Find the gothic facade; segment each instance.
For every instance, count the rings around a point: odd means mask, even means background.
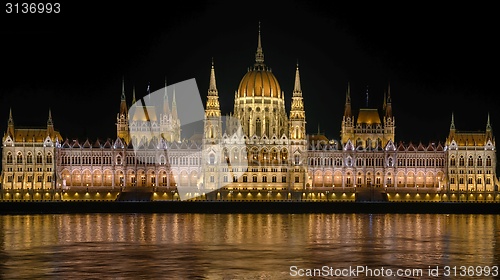
[[[306,114],[304,104],[308,100],[303,95],[298,64],[295,70],[295,80],[291,100],[287,100],[276,77],[264,62],[264,54],[259,30],[255,62],[242,79],[234,95],[234,109],[226,119],[221,113],[214,66],[212,62],[202,134],[181,140],[181,123],[177,115],[177,108],[174,91],[170,103],[166,85],[162,107],[149,106],[135,100],[135,91],[132,100],[133,108],[128,106],[123,86],[116,122],[117,138],[103,141],[64,140],[54,128],[50,111],[46,128],[27,129],[14,127],[12,111],[9,115],[8,128],[3,137],[2,158],[2,189],[101,189],[148,188],[174,190],[180,186],[202,193],[220,189],[241,192],[283,191],[289,195],[291,191],[336,191],[354,192],[367,188],[394,191],[398,190],[436,192],[444,191],[487,192],[497,191],[498,179],[496,175],[496,148],[489,117],[484,132],[462,132],[455,129],[453,115],[448,136],[443,143],[422,144],[397,142],[390,87],[384,97],[383,109],[367,108],[352,109],[349,85],[347,89],[339,140],[327,139],[323,134],[306,134]],[[290,102],[291,108],[288,113],[285,108],[285,102]]]

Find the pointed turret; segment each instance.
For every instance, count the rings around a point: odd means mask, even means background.
[[[116,124],[117,130],[117,137],[118,137],[122,139],[126,142],[128,143],[130,139],[128,123],[128,107],[126,101],[125,91],[124,78],[122,78],[122,89],[120,106],[120,110],[118,114],[117,115],[117,120]],[[133,105],[135,101],[133,101],[132,105]],[[134,98],[135,100],[135,95]]]
[[[214,63],[214,61],[212,57],[210,76],[210,81],[208,90],[206,107],[205,112],[204,128],[205,134],[204,138],[205,138],[206,143],[213,143],[214,139],[219,139],[222,135],[222,131],[221,114],[218,93],[216,82]]]
[[[175,91],[175,86],[174,86],[173,90],[173,94],[172,111],[172,118],[175,120],[179,119],[178,118],[176,102]]]
[[[121,95],[120,110],[120,115],[125,115],[123,116],[127,117],[127,113],[128,111],[126,101],[125,91],[124,78],[122,78],[122,91]]]
[[[450,144],[451,142],[455,137],[456,129],[455,130],[454,118],[454,114],[452,111],[451,117],[451,121],[449,134],[447,144]]]
[[[489,112],[487,116],[486,133],[486,141],[494,139],[493,138],[492,128],[491,125],[490,120],[490,116]]]
[[[218,90],[217,90],[215,74],[214,63],[213,58],[212,61],[210,76],[210,82],[208,91],[208,95],[205,113],[206,113],[206,117],[219,117],[221,116],[219,100],[218,99]]]
[[[12,110],[11,107],[9,111],[8,128],[8,134],[12,139],[14,136],[14,123],[12,115]]]
[[[385,106],[385,117],[388,118],[392,118],[392,105],[390,87],[390,83],[388,87],[387,97],[384,101]]]
[[[261,41],[260,23],[259,21],[258,39],[258,44],[256,53],[255,66],[265,66],[264,61],[264,56]]]
[[[450,131],[453,131],[451,130],[455,131],[454,117],[454,113],[452,111],[451,118]]]
[[[167,81],[165,76],[165,88],[163,104],[163,114],[167,116],[170,114],[170,108],[167,89]]]
[[[345,106],[344,115],[345,118],[350,117],[352,117],[351,105],[350,88],[350,83],[348,83],[346,94]]]
[[[352,115],[351,104],[350,87],[350,83],[348,83],[347,86],[345,104],[344,113],[341,126],[341,140],[342,144],[346,144],[347,143],[349,139],[353,139],[354,137],[354,119]]]
[[[215,72],[214,65],[214,61],[212,57],[211,73],[210,76],[209,94],[210,95],[217,95],[218,91],[217,90],[216,83]]]
[[[47,136],[53,137],[51,136],[54,135],[54,127],[51,113],[51,109],[50,108],[48,112],[47,129]]]
[[[133,88],[132,101],[132,105],[136,103],[135,87],[135,86],[134,84]]]
[[[305,139],[306,135],[305,128],[305,113],[303,100],[301,87],[299,66],[297,62],[296,69],[294,87],[292,98],[292,101],[290,115],[290,126],[289,131],[291,139]]]
[[[296,96],[302,96],[302,94],[300,80],[299,65],[297,61],[296,70],[295,81],[293,95]]]

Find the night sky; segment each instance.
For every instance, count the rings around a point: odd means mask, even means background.
[[[62,14],[53,15],[2,15],[0,28],[2,56],[0,64],[3,69],[0,86],[0,130],[5,131],[10,107],[16,126],[45,126],[48,112],[51,107],[55,126],[65,138],[96,139],[116,138],[116,115],[119,109],[122,75],[125,79],[127,99],[130,104],[133,84],[138,98],[145,95],[148,82],[153,90],[164,87],[165,75],[169,85],[195,77],[205,104],[212,56],[215,62],[217,83],[223,115],[233,110],[234,93],[247,70],[254,63],[257,40],[258,24],[260,20],[265,62],[273,71],[285,92],[287,112],[290,106],[296,65],[299,61],[308,133],[317,133],[318,129],[328,137],[338,139],[344,106],[346,87],[350,83],[354,111],[366,105],[365,95],[368,87],[370,107],[382,108],[384,91],[390,83],[396,126],[396,141],[415,142],[444,141],[448,133],[451,115],[454,111],[457,130],[484,130],[489,111],[494,132],[500,125],[497,97],[498,55],[498,21],[493,6],[443,6],[417,5],[341,4],[310,1],[269,2],[192,2],[171,6],[140,2],[108,6],[72,1],[76,3],[62,3]]]

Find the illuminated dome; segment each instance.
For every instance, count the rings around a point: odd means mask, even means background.
[[[279,84],[276,78],[272,72],[264,67],[255,67],[247,72],[241,81],[238,90],[238,97],[253,96],[276,97],[277,99],[280,95],[281,89]]]

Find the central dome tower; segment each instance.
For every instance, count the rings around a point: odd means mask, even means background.
[[[270,138],[275,135],[280,138],[283,135],[288,135],[288,119],[285,111],[284,94],[281,90],[278,80],[269,68],[264,63],[264,56],[261,43],[260,24],[259,28],[257,49],[255,57],[255,63],[243,77],[235,94],[234,112],[234,116],[239,119],[246,135],[250,137],[254,135],[261,137],[265,135]]]

